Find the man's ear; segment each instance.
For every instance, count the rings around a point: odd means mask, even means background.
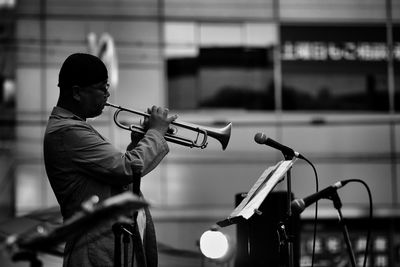
[[[80,94],[80,87],[78,86],[73,86],[72,89],[72,95],[73,99],[79,102],[81,97]]]

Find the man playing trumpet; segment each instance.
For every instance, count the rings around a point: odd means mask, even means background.
[[[52,188],[58,201],[64,221],[69,218],[80,209],[81,203],[96,194],[100,201],[127,190],[131,186],[140,185],[140,178],[148,173],[157,166],[169,151],[168,145],[164,137],[169,128],[171,122],[175,120],[177,116],[169,116],[168,109],[154,106],[148,110],[150,116],[146,121],[145,127],[146,131],[144,135],[132,134],[132,142],[125,153],[117,149],[96,131],[85,119],[100,116],[110,94],[108,90],[108,75],[106,67],[100,59],[89,54],[77,53],[69,56],[64,62],[59,73],[59,85],[60,92],[57,104],[53,109],[48,121],[44,137],[44,158],[46,171]],[[101,224],[77,234],[72,233],[65,246],[63,266],[114,266],[114,257],[121,257],[114,254],[114,236],[112,229],[114,222],[107,221]],[[133,248],[131,241],[129,247],[128,266],[151,267],[157,266],[157,248],[154,228],[148,208],[138,211],[136,222],[140,238],[138,247]],[[134,254],[134,262],[132,262],[132,254]]]

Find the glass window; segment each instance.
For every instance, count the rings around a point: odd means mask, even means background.
[[[167,22],[166,27],[166,58],[168,90],[168,105],[174,109],[213,109],[217,108],[253,110],[274,110],[276,106],[274,95],[274,60],[273,53],[276,46],[276,28],[274,24],[260,23],[197,23]],[[280,26],[282,89],[282,110],[299,110],[310,111],[317,110],[336,111],[389,112],[389,100],[386,33],[386,26],[381,24],[365,25],[299,25],[290,24]],[[400,27],[396,24],[393,28],[394,50],[395,99],[395,109],[400,111],[400,75],[398,71],[400,63]]]
[[[202,24],[186,23],[166,23],[166,46],[168,93],[168,103],[170,108],[177,109],[188,109],[209,108],[274,110],[273,68],[272,49],[276,39],[276,32],[273,26],[266,24],[216,24],[206,23]]]
[[[331,110],[354,111],[389,111],[389,98],[387,82],[387,61],[386,30],[384,26],[380,25],[351,26],[347,25],[341,26],[293,26],[289,25],[281,27],[282,56],[283,110]],[[399,36],[395,36],[395,52],[400,48]],[[395,53],[395,66],[400,63],[400,55]],[[400,78],[397,72],[396,81]]]

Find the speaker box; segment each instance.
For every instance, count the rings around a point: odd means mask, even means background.
[[[287,246],[280,245],[280,239],[278,233],[278,228],[281,222],[284,224],[284,228],[288,235],[292,231],[294,267],[299,267],[300,247],[300,239],[299,235],[300,225],[300,216],[293,217],[290,226],[287,217],[287,193],[282,191],[270,193],[261,205],[259,209],[263,214],[255,214],[248,220],[244,220],[236,225],[237,247],[234,267],[289,267],[288,264],[289,255]],[[242,193],[235,195],[235,204],[238,206],[244,197]],[[287,242],[282,243],[287,244]]]

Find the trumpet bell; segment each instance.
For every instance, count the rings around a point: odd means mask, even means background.
[[[232,123],[231,122],[224,126],[224,127],[219,129],[204,127],[203,128],[207,133],[207,135],[217,140],[221,143],[223,151],[224,150],[228,147],[226,146],[228,146],[231,134]]]

